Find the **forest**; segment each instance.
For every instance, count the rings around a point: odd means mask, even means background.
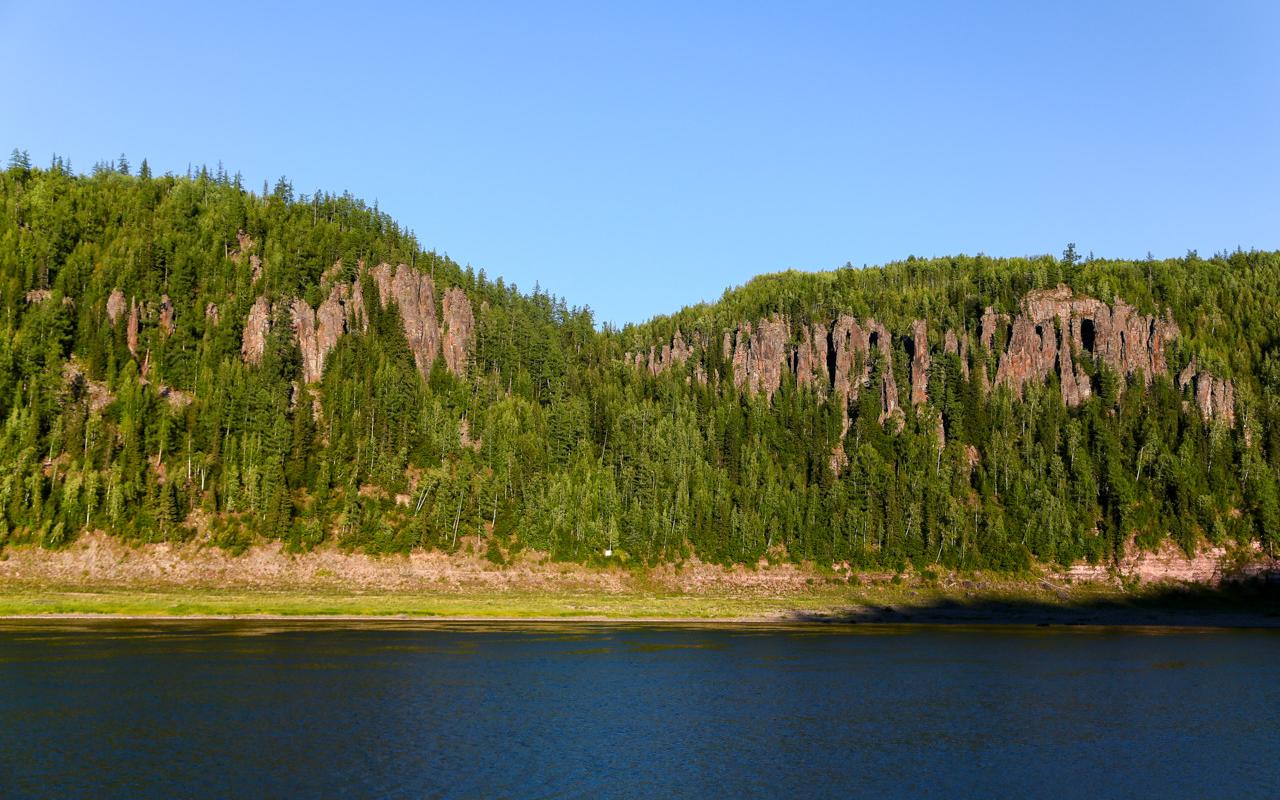
[[[197,540],[235,551],[269,540],[298,552],[324,546],[381,554],[477,542],[499,564],[526,547],[569,561],[650,565],[693,557],[722,564],[797,561],[862,569],[1024,570],[1035,564],[1103,563],[1171,541],[1189,554],[1208,543],[1280,551],[1280,252],[1238,251],[1174,259],[1106,260],[1075,252],[1014,258],[960,256],[761,276],[711,302],[622,328],[597,324],[590,310],[535,288],[526,290],[422,248],[408,229],[350,194],[296,193],[287,179],[253,191],[221,167],[160,176],[122,156],[81,175],[59,156],[43,168],[15,150],[0,180],[0,543],[60,548],[93,529],[136,543]]]

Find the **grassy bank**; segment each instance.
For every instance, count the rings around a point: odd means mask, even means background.
[[[814,587],[806,592],[785,594],[538,592],[361,592],[327,589],[278,591],[250,589],[107,586],[88,587],[48,583],[9,582],[0,587],[0,616],[65,615],[180,616],[266,616],[326,617],[339,616],[506,619],[721,620],[1043,624],[1196,625],[1280,627],[1280,597],[1263,587],[1204,588],[1156,586],[1124,588],[1099,584],[1064,586],[1010,580],[974,588],[909,583]]]

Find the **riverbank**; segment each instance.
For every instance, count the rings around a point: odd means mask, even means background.
[[[150,617],[425,618],[466,620],[709,621],[976,624],[1171,625],[1277,627],[1280,623],[1279,590],[1260,579],[1248,584],[1214,581],[1221,569],[1220,557],[1207,552],[1190,561],[1173,553],[1136,555],[1124,572],[1093,567],[1018,575],[944,572],[854,573],[841,564],[828,569],[792,563],[723,566],[691,560],[650,568],[562,563],[527,549],[497,565],[484,556],[483,543],[464,541],[457,552],[417,551],[404,555],[372,556],[328,547],[301,554],[287,553],[278,542],[256,545],[237,555],[205,543],[131,545],[97,532],[55,551],[29,545],[0,549],[0,616],[99,615]]]
[[[432,593],[301,591],[73,585],[10,582],[0,585],[0,618],[219,618],[352,620],[365,619],[556,622],[791,623],[1140,626],[1280,628],[1280,596],[1259,586],[1213,588],[1160,586],[1125,589],[1094,584],[1051,588],[1008,580],[973,589],[911,583],[850,587],[819,587],[803,593],[758,594],[619,593],[570,592]]]

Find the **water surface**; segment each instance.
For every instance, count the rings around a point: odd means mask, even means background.
[[[0,793],[1,797],[636,797],[1276,797],[1280,792],[1280,632],[858,626],[763,627],[349,623],[0,621]]]

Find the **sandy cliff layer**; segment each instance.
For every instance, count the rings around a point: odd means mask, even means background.
[[[767,594],[803,592],[815,583],[849,578],[847,570],[837,569],[834,577],[809,566],[790,564],[724,567],[693,560],[642,571],[551,562],[543,554],[524,552],[509,565],[497,566],[478,554],[484,544],[468,541],[458,554],[419,550],[406,555],[371,556],[324,547],[305,554],[288,554],[279,543],[257,545],[238,556],[213,546],[195,543],[131,546],[100,532],[84,535],[65,549],[51,551],[32,546],[8,547],[0,555],[0,581],[45,581],[99,586],[106,584],[281,589],[330,587],[361,590],[440,591],[565,590],[613,593],[648,591]],[[1280,569],[1253,552],[1245,560],[1221,548],[1207,548],[1189,560],[1175,547],[1169,545],[1154,553],[1131,553],[1116,570],[1103,566],[1079,565],[1051,577],[1076,581],[1114,582],[1118,574],[1147,583],[1166,581],[1208,583]],[[891,574],[860,575],[864,579],[889,579]]]

